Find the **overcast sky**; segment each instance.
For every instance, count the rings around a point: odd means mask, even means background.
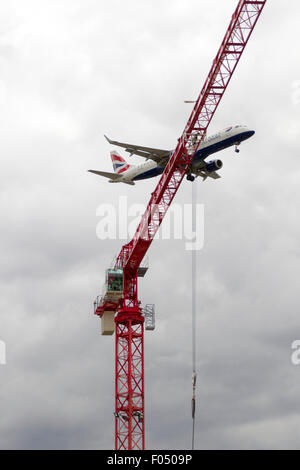
[[[139,202],[146,204],[158,178],[130,186],[108,184],[106,180],[86,172],[90,168],[111,171],[110,147],[102,136],[159,148],[174,149],[192,108],[182,102],[198,96],[238,0],[162,0],[158,1],[84,0],[1,0],[0,5],[0,122],[1,145],[0,200],[1,215],[0,280],[0,339],[6,343],[7,365],[0,365],[0,448],[5,449],[111,449],[114,445],[114,337],[100,336],[100,320],[93,315],[93,300],[101,290],[105,270],[125,241],[97,239],[97,208],[104,203],[118,204],[119,196],[128,196],[128,204]],[[291,343],[300,337],[299,302],[300,255],[299,140],[300,124],[299,1],[289,0],[286,9],[279,0],[269,0],[245,53],[210,128],[209,134],[232,124],[245,124],[257,131],[254,137],[243,144],[238,157],[231,148],[220,155],[224,164],[221,181],[197,181],[198,202],[205,206],[205,243],[198,255],[197,298],[197,386],[196,449],[259,449],[300,448],[300,367],[291,363]],[[146,405],[146,446],[150,449],[189,449],[191,445],[191,258],[183,240],[155,241],[149,252],[150,268],[146,277],[140,281],[140,297],[143,303],[156,303],[156,331],[145,333]],[[178,204],[191,202],[191,183],[184,181],[175,199]]]

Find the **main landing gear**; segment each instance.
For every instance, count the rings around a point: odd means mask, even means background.
[[[195,178],[193,175],[189,174],[188,174],[186,178],[187,180],[192,182],[196,179]]]

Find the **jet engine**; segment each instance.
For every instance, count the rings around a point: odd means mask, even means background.
[[[222,161],[218,159],[219,160],[213,160],[206,163],[206,171],[208,172],[212,172],[220,170],[223,166],[223,162]]]

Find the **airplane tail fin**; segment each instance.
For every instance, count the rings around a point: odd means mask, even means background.
[[[118,174],[121,174],[130,168],[131,165],[128,164],[124,159],[124,158],[119,155],[118,152],[114,151],[112,151],[111,154],[111,158],[113,166],[114,172]]]

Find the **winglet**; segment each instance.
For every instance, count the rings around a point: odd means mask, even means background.
[[[104,136],[105,138],[111,145],[112,141],[113,140],[111,140],[105,135]]]

